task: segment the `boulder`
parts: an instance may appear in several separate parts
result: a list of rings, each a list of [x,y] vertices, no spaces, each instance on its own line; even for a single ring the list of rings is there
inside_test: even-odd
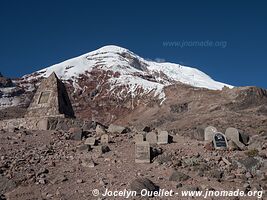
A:
[[[101,153],[103,154],[110,151],[110,148],[106,145],[102,145],[101,148]]]
[[[150,180],[146,178],[140,178],[133,180],[130,184],[130,190],[132,191],[136,191],[138,195],[140,195],[142,190],[145,189],[148,191],[157,191],[158,189],[158,187]]]
[[[189,180],[188,179],[191,177],[181,172],[175,170],[175,172],[174,170],[169,178],[169,181],[173,181],[178,182]]]
[[[85,158],[84,160],[83,158],[81,165],[84,167],[92,168],[96,166],[96,164],[93,160],[89,158]]]
[[[78,141],[81,141],[82,139],[83,134],[83,130],[80,128],[74,127],[76,128],[70,128],[69,131],[70,135],[71,133],[70,139]]]
[[[159,164],[165,164],[169,162],[172,162],[172,156],[168,154],[161,154],[163,155],[159,155],[156,159],[155,162]],[[152,154],[153,156],[153,153]]]
[[[262,166],[262,161],[259,159],[252,157],[246,157],[248,158],[241,159],[236,161],[238,165],[243,167],[248,171],[253,172],[260,168],[261,164]]]
[[[129,128],[117,125],[111,124],[108,129],[108,132],[111,133],[120,133],[118,134],[126,133],[130,131]]]

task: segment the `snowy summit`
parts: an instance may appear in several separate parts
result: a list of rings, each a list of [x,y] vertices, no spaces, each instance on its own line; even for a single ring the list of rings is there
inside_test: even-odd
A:
[[[79,87],[78,80],[81,75],[87,74],[94,70],[99,70],[112,71],[121,75],[108,79],[112,87],[111,90],[118,86],[127,86],[128,90],[132,96],[135,96],[135,91],[141,88],[146,93],[154,92],[154,96],[158,96],[160,99],[166,97],[162,89],[166,86],[180,82],[186,84],[196,87],[200,87],[215,90],[220,90],[225,86],[232,88],[232,86],[214,80],[206,74],[195,68],[189,67],[167,62],[161,63],[147,60],[124,48],[112,45],[109,45],[75,58],[73,58],[38,71],[38,77],[48,77],[53,71],[63,80],[73,80],[73,87]],[[32,75],[27,75],[23,78],[29,79]]]

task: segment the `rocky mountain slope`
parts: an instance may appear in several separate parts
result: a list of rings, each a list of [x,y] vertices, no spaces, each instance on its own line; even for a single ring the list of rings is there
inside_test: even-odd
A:
[[[107,46],[95,51],[36,72],[15,80],[0,76],[0,119],[23,117],[24,113],[41,81],[54,71],[65,83],[77,118],[90,119],[101,123],[92,122],[90,127],[85,130],[74,127],[67,131],[60,130],[46,131],[34,131],[23,129],[0,130],[0,200],[11,199],[99,199],[92,194],[93,189],[99,189],[100,194],[108,188],[112,190],[122,189],[139,190],[142,186],[144,178],[149,180],[159,188],[171,189],[178,192],[185,191],[218,191],[222,190],[231,191],[258,191],[253,198],[245,197],[243,199],[266,199],[266,194],[260,193],[267,190],[267,144],[267,90],[255,87],[235,87],[215,81],[202,72],[196,69],[169,63],[159,63],[148,61],[123,48],[112,46]],[[135,164],[135,144],[134,139],[137,133],[148,134],[143,132],[144,126],[148,131],[157,132],[167,130],[171,139],[168,144],[160,145],[151,145],[151,164]],[[245,146],[241,148],[229,139],[229,150],[225,151],[214,150],[211,143],[204,142],[204,128],[209,125],[215,126],[220,132],[225,133],[226,128],[233,127],[237,128]],[[112,126],[106,127],[102,125],[116,124],[125,125],[129,128],[127,133],[110,131]],[[102,143],[100,135],[108,133],[111,143]],[[94,137],[97,142],[91,146],[86,145],[87,137]],[[176,196],[168,199],[190,199]],[[222,199],[229,200],[238,198],[226,197]],[[118,197],[110,197],[109,199],[126,199]],[[133,199],[144,199],[138,196]],[[163,199],[158,196],[152,199]]]
[[[50,75],[53,71],[65,82],[77,117],[79,118],[92,119],[107,125],[113,122],[125,125],[140,127],[147,125],[154,127],[167,127],[171,130],[181,132],[187,132],[187,130],[194,130],[201,126],[212,124],[216,124],[225,128],[230,124],[248,128],[248,122],[252,127],[247,131],[252,132],[263,129],[266,125],[267,105],[267,94],[266,90],[253,87],[234,88],[229,85],[215,81],[203,72],[193,68],[171,63],[159,63],[146,60],[126,49],[115,46],[106,46],[97,50],[63,62],[46,68],[13,81],[16,87],[1,88],[1,91],[15,89],[20,93],[11,93],[7,99],[16,98],[22,99],[15,103],[5,104],[1,103],[1,107],[9,107],[15,105],[26,108],[29,103],[31,98],[42,79]],[[11,118],[13,112],[1,110],[1,117]],[[23,116],[23,110],[20,112],[14,112],[14,116]],[[5,102],[6,100],[3,94],[0,102]]]
[[[21,103],[21,99],[20,96],[24,91],[20,88],[15,85],[10,78],[8,78],[4,77],[0,72],[0,108],[12,107],[17,106]]]

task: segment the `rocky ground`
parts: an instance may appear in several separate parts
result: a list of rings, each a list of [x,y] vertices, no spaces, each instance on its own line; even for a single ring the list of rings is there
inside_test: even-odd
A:
[[[91,79],[83,78],[79,79],[80,89],[74,90],[68,83],[67,86],[76,116],[79,119],[99,121],[106,126],[97,126],[83,132],[79,128],[67,131],[51,131],[11,130],[5,131],[0,129],[0,199],[22,200],[47,199],[126,199],[122,197],[95,197],[92,193],[93,189],[97,189],[102,193],[107,189],[112,191],[119,190],[138,190],[145,188],[152,190],[161,189],[177,191],[216,191],[221,190],[266,191],[267,185],[267,96],[267,91],[256,87],[225,88],[221,91],[215,91],[178,84],[172,85],[165,88],[166,98],[163,102],[149,96],[137,96],[133,98],[120,98],[116,95],[108,95],[106,85],[97,89],[98,82],[93,75]],[[0,82],[0,97],[5,100],[0,111],[0,120],[23,117],[35,91],[38,81],[33,79],[33,83],[17,81],[11,85],[9,79],[1,77]],[[173,142],[166,145],[155,145],[151,147],[152,159],[150,164],[135,164],[135,148],[134,135],[142,131],[145,126],[155,129],[167,130],[173,138]],[[227,127],[236,127],[241,133],[250,136],[249,142],[242,151],[233,142],[229,141],[230,151],[218,151],[213,149],[211,143],[204,143],[204,128],[210,125],[214,126],[224,134]],[[113,123],[130,127],[131,131],[124,133],[107,131],[112,141],[108,144],[100,144],[100,135],[106,133],[106,127]],[[95,136],[98,144],[90,147],[84,143],[88,136]],[[178,196],[164,198],[154,197],[152,199],[192,199],[193,197],[184,198]],[[17,98],[21,98],[20,106],[12,106]],[[250,199],[247,197],[239,198],[235,197],[229,198],[224,197],[220,199]],[[105,73],[99,72],[95,77],[102,75],[106,78]],[[14,90],[8,89],[12,86],[16,86]],[[208,199],[218,199],[218,197],[209,197]],[[135,197],[131,199],[143,199],[140,197]],[[266,195],[261,199],[267,199]]]
[[[151,164],[135,164],[135,144],[134,140],[135,130],[128,133],[109,133],[111,142],[107,144],[99,143],[100,131],[94,129],[83,133],[83,139],[79,140],[81,132],[77,131],[64,132],[60,131],[41,131],[15,130],[11,132],[0,131],[0,189],[1,199],[19,200],[28,199],[74,199],[78,200],[101,199],[126,199],[122,197],[96,197],[92,195],[92,189],[98,189],[102,194],[106,189],[113,190],[138,190],[143,187],[156,187],[177,192],[185,190],[197,190],[201,191],[212,190],[235,190],[239,189],[246,192],[251,191],[267,191],[267,136],[266,132],[252,136],[246,150],[219,151],[208,148],[203,141],[199,141],[177,134],[173,135],[173,142],[166,145],[154,145],[151,150],[153,156]],[[97,139],[98,144],[90,147],[85,144],[85,137],[93,136]],[[155,196],[151,199],[192,199],[192,197],[184,198],[179,196],[160,198]],[[229,198],[225,197],[223,199],[250,199],[247,197],[241,198],[233,197]],[[210,197],[206,199],[221,199],[217,197]],[[153,181],[147,183],[143,178]],[[261,199],[267,199],[266,193]],[[134,197],[133,199],[146,199],[139,197]]]

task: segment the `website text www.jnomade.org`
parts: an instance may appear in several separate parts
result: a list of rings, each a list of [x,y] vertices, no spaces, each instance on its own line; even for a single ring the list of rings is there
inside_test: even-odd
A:
[[[263,191],[250,191],[246,192],[238,189],[238,190],[231,191],[221,190],[222,191],[216,190],[194,191],[184,190],[185,191],[176,192],[172,190],[160,189],[157,191],[149,191],[145,189],[141,190],[141,193],[137,193],[136,191],[132,191],[124,189],[125,190],[114,190],[114,191],[106,189],[105,191],[101,192],[97,188],[92,191],[93,196],[114,197],[121,197],[128,198],[137,196],[148,197],[153,197],[151,196],[158,197],[199,197],[203,198],[214,197],[255,197],[259,199],[263,197]]]
[[[199,47],[204,48],[226,48],[228,44],[227,41],[222,41],[224,40],[218,41],[204,40],[206,41],[166,41],[162,42],[163,47],[168,47],[185,48]]]

